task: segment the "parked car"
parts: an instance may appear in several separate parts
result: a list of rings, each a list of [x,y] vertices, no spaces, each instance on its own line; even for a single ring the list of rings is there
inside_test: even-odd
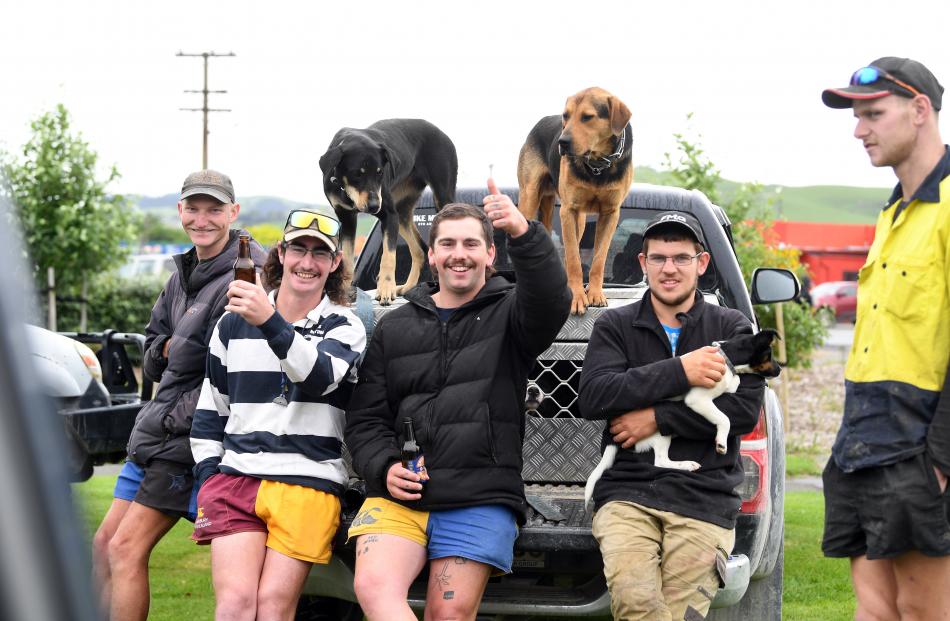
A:
[[[129,350],[144,354],[145,337],[141,334],[121,333],[110,330],[99,333],[56,333],[34,325],[26,325],[26,336],[38,383],[43,392],[51,398],[62,421],[67,440],[67,454],[71,481],[84,481],[92,475],[94,465],[122,460],[125,456],[126,446],[135,418],[142,405],[151,396],[152,384],[146,377],[140,383],[134,371]]]
[[[832,319],[838,322],[854,322],[856,315],[857,293],[857,282],[851,281],[828,281],[811,288],[810,295],[813,307],[817,309],[826,309]]]
[[[489,580],[479,613],[513,619],[556,617],[609,619],[609,600],[599,548],[591,533],[592,514],[583,507],[584,480],[599,460],[603,421],[585,421],[577,411],[578,382],[592,325],[604,309],[591,307],[584,316],[570,316],[553,345],[539,357],[529,379],[530,402],[526,404],[523,479],[531,513],[515,544],[514,574]],[[779,402],[769,387],[757,427],[742,439],[741,458],[746,477],[737,490],[742,500],[726,587],[717,592],[709,620],[751,619],[773,621],[781,620],[784,510],[784,436]],[[621,208],[621,218],[609,250],[605,290],[610,308],[638,301],[647,289],[635,257],[641,250],[643,229],[658,211],[678,210],[692,213],[700,221],[712,258],[709,269],[698,282],[707,302],[736,308],[754,323],[753,303],[793,299],[798,293],[797,279],[788,270],[761,270],[755,275],[752,299],[744,284],[733,246],[730,222],[723,211],[698,192],[636,183]],[[346,531],[360,503],[360,482],[355,479],[344,502],[345,512],[330,565],[314,567],[307,581],[298,611],[298,619],[362,619],[352,588],[354,560],[352,544],[345,545]],[[381,253],[381,231],[377,225],[371,233],[356,265],[354,282],[359,289],[356,310],[371,331],[374,320],[404,302],[399,297],[391,307],[378,306],[365,292],[374,289]],[[425,193],[413,217],[425,241],[435,210],[430,193]],[[503,234],[496,233],[496,269],[513,279]],[[410,589],[409,604],[418,611],[424,606],[427,576],[425,570]],[[585,275],[591,259],[594,225],[588,224],[581,242]],[[397,281],[403,281],[410,264],[408,252],[401,239],[397,251]],[[486,190],[458,190],[457,200],[480,205]],[[561,256],[559,223],[555,220],[552,236]],[[517,203],[517,189],[504,190]],[[426,265],[422,280],[431,278]]]
[[[157,254],[139,254],[131,255],[126,263],[120,267],[118,272],[121,277],[126,278],[134,278],[140,276],[156,276],[167,277],[178,269],[173,258],[175,254],[165,253],[159,253]]]

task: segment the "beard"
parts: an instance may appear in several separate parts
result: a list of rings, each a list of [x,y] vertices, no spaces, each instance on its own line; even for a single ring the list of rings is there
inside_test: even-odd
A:
[[[674,307],[679,306],[695,296],[697,284],[695,279],[684,293],[672,294],[664,292],[658,287],[655,288],[651,285],[649,277],[645,275],[644,278],[650,289],[652,296],[667,306]]]

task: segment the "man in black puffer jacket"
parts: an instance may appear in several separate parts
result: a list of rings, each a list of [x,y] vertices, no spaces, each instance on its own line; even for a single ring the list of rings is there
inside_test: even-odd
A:
[[[538,355],[550,346],[568,315],[571,299],[563,268],[550,238],[537,222],[528,223],[513,204],[490,183],[484,210],[470,205],[450,204],[437,213],[431,227],[429,261],[438,274],[438,284],[420,285],[406,294],[407,304],[385,315],[375,330],[361,369],[360,380],[348,410],[345,438],[356,470],[366,481],[368,496],[348,534],[357,538],[355,589],[364,612],[370,620],[415,619],[406,602],[408,587],[429,560],[430,577],[426,618],[473,618],[490,574],[511,571],[513,543],[527,510],[521,473],[526,378]],[[507,232],[507,248],[518,280],[515,286],[500,276],[489,277],[495,252],[491,227]],[[419,474],[403,467],[399,459],[405,421],[410,419],[425,463]]]
[[[146,350],[142,372],[159,385],[153,399],[145,404],[136,419],[128,444],[128,459],[118,477],[113,502],[94,538],[94,569],[99,583],[101,604],[113,620],[146,619],[149,605],[148,560],[153,547],[181,516],[194,521],[193,460],[190,447],[191,422],[205,373],[209,337],[227,302],[226,290],[233,279],[233,265],[238,253],[238,232],[230,229],[240,210],[230,178],[213,170],[202,170],[186,177],[178,206],[182,225],[195,247],[175,258],[177,270],[169,279],[151,313],[146,332]],[[251,256],[258,267],[266,257],[257,242],[251,242]]]

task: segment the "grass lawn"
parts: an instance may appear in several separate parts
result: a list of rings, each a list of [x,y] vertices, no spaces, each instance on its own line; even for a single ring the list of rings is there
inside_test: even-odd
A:
[[[792,477],[807,476],[820,477],[828,456],[815,450],[803,450],[793,452],[789,452],[786,456],[786,470],[787,476]]]
[[[189,539],[193,529],[190,522],[181,519],[158,545],[152,554],[150,568],[151,602],[149,619],[160,621],[199,621],[213,618],[214,602],[210,574],[210,546],[199,546]],[[116,476],[94,476],[86,482],[72,486],[77,494],[77,501],[84,515],[90,539],[112,501],[112,493],[116,480]]]
[[[828,559],[822,555],[820,547],[823,525],[824,501],[821,492],[788,492],[785,498],[785,564],[783,606],[783,619],[790,621],[846,621],[854,618],[854,599],[850,583],[849,562],[845,559]]]
[[[789,621],[844,621],[853,618],[854,608],[847,560],[823,558],[820,549],[824,505],[822,495],[816,492],[789,492],[786,498],[786,544],[785,555],[784,618]],[[152,590],[152,601],[149,619],[155,621],[203,620],[213,618],[213,593],[211,584],[209,547],[196,545],[190,540],[191,524],[181,520],[153,551],[150,569]],[[86,482],[74,486],[89,532],[93,532],[110,505],[115,476],[96,476]]]

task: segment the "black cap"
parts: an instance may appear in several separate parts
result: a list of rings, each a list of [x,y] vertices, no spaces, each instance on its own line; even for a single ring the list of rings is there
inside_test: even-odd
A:
[[[929,69],[921,63],[912,59],[893,57],[884,57],[871,62],[869,67],[878,69],[890,75],[893,79],[881,75],[877,80],[866,84],[855,84],[854,78],[849,86],[842,88],[830,88],[823,91],[822,100],[827,106],[838,109],[851,108],[854,100],[867,100],[876,99],[893,94],[909,98],[914,97],[914,93],[893,80],[902,82],[928,97],[935,111],[941,109],[943,88]]]
[[[677,227],[683,229],[688,232],[693,239],[705,248],[706,246],[701,227],[697,219],[689,213],[676,211],[666,211],[659,214],[649,222],[643,233],[645,239],[650,237],[650,231],[660,227]]]

